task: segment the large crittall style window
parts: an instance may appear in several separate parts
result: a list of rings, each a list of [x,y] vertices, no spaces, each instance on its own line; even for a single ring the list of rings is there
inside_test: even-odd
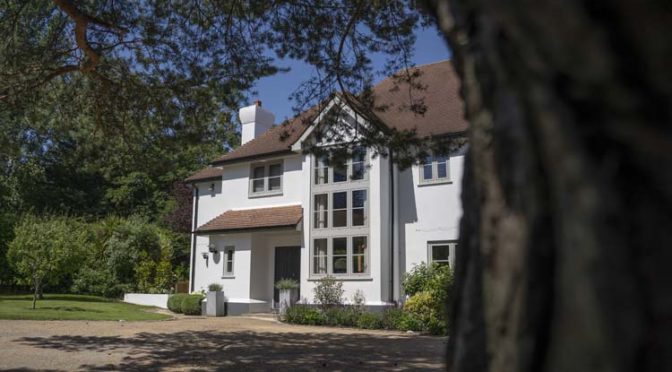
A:
[[[249,196],[266,196],[282,194],[282,190],[283,184],[282,180],[283,172],[283,164],[281,160],[276,162],[254,164],[251,166],[250,177]]]
[[[334,237],[322,238],[313,238],[313,250],[312,254],[313,260],[311,275],[315,276],[330,274],[337,276],[359,276],[368,274],[369,256],[368,236],[351,236],[347,237],[339,236]]]
[[[427,184],[450,182],[450,158],[447,156],[428,156],[420,166],[420,184]]]
[[[343,278],[369,276],[369,189],[367,151],[363,148],[356,148],[350,152],[350,159],[343,165],[330,164],[326,157],[315,157],[311,185],[312,192],[311,253],[311,276],[332,275]]]
[[[223,277],[234,277],[234,264],[235,246],[225,246],[223,253]]]
[[[441,241],[439,242],[428,242],[428,254],[430,263],[437,263],[443,265],[449,265],[452,267],[454,263],[455,252],[457,248],[457,241]]]

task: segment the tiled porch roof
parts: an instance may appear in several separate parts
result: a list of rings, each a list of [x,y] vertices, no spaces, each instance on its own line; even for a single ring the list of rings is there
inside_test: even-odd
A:
[[[296,227],[302,219],[302,207],[299,205],[241,210],[230,210],[216,217],[200,227],[195,231],[204,233],[211,232],[220,232],[246,230],[272,228]]]

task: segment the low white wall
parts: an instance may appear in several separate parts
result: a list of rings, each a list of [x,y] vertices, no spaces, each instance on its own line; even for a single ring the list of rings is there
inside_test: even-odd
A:
[[[140,305],[151,306],[167,309],[168,294],[153,294],[131,293],[126,293],[124,297],[123,301],[129,303]]]

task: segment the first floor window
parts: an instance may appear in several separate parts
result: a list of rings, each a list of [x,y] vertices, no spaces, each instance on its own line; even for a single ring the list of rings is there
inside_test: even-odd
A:
[[[425,183],[444,182],[449,181],[449,157],[445,156],[428,156],[420,168],[420,179],[421,183]]]
[[[283,166],[283,162],[274,162],[276,163],[254,165],[251,167],[250,178],[250,195],[273,195],[282,193],[282,186]]]
[[[354,236],[348,237],[318,238],[313,240],[313,263],[312,274],[319,275],[330,274],[337,275],[359,275],[368,273],[368,262],[369,258],[368,241],[368,236]]]
[[[437,263],[443,265],[451,265],[451,261],[453,260],[454,253],[457,246],[457,242],[430,242],[429,247],[430,263]]]
[[[234,274],[234,261],[235,247],[233,246],[227,246],[224,250],[224,266],[223,275],[226,276],[233,276]]]

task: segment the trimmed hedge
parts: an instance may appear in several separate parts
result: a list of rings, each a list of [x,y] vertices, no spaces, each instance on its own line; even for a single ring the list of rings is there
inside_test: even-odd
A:
[[[170,311],[187,315],[201,315],[201,303],[204,296],[195,294],[194,295],[184,294],[174,294],[169,297],[167,306]]]
[[[189,296],[188,294],[174,294],[170,296],[169,296],[167,304],[168,309],[173,312],[176,313],[182,313],[181,306],[182,308],[182,303],[183,299]]]
[[[183,299],[181,306],[181,312],[186,315],[201,315],[202,313],[201,308],[201,304],[203,300],[203,296],[199,295],[190,295]]]

